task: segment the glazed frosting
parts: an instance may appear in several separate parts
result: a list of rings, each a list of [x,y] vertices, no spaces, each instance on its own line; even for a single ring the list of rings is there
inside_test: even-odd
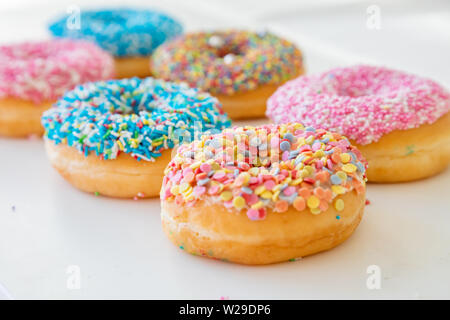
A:
[[[267,116],[276,123],[299,121],[303,124],[341,133],[359,144],[363,145],[378,141],[382,136],[396,130],[405,130],[432,123],[445,114],[450,111],[450,95],[448,91],[434,81],[399,71],[375,66],[358,65],[350,67],[338,68],[319,74],[304,76],[288,82],[279,88],[270,98],[267,103]]]
[[[264,219],[269,210],[276,212],[286,212],[291,205],[299,212],[307,209],[315,215],[327,210],[332,204],[338,212],[344,209],[344,201],[338,196],[354,190],[358,193],[364,192],[366,163],[357,149],[344,137],[339,134],[294,124],[268,125],[257,127],[240,127],[224,130],[220,135],[203,135],[200,139],[188,144],[184,144],[179,147],[176,155],[166,168],[160,198],[165,201],[174,201],[179,205],[193,206],[200,200],[219,203],[232,210],[244,210],[249,218],[253,220]]]
[[[191,85],[213,93],[232,95],[237,92],[252,90],[263,84],[276,84],[281,83],[298,75],[302,67],[302,55],[295,45],[270,33],[265,32],[259,33],[244,31],[229,30],[221,32],[203,32],[187,34],[165,43],[157,49],[152,57],[152,70],[156,76],[168,80],[183,80]]]
[[[182,33],[183,29],[180,23],[167,15],[160,12],[148,10],[120,9],[115,9],[111,10],[99,10],[92,11],[82,10],[80,16],[80,28],[75,28],[69,29],[67,25],[68,16],[62,16],[52,23],[49,27],[50,32],[57,37],[71,38],[88,40],[97,43],[100,47],[114,55],[119,57],[136,56],[147,56],[151,54],[153,50],[165,41],[174,37]]]
[[[72,89],[79,84],[90,81],[105,80],[114,77],[114,65],[112,57],[94,44],[82,41],[58,40],[31,42],[0,46],[0,98],[12,97],[32,101],[37,104],[42,102],[55,100],[67,91]]]
[[[77,149],[87,156],[92,152],[103,159],[115,159],[120,152],[127,153],[138,160],[153,161],[160,156],[163,150],[173,148],[176,143],[184,138],[191,139],[198,133],[208,132],[215,133],[230,125],[230,120],[223,112],[217,99],[204,92],[190,88],[185,83],[177,84],[151,78],[142,79],[133,78],[129,79],[103,81],[84,84],[65,94],[57,103],[55,107],[45,112],[42,118],[42,123],[46,131],[44,136],[57,144],[64,143]]]

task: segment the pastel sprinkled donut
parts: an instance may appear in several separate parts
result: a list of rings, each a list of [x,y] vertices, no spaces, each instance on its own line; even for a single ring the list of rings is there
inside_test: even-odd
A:
[[[6,45],[0,45],[0,134],[8,136],[22,137],[33,134],[42,134],[44,130],[40,123],[40,118],[43,112],[51,107],[56,100],[67,91],[84,82],[104,80],[114,77],[114,66],[112,57],[94,44],[82,41],[60,40],[51,41],[29,42]]]
[[[350,67],[338,68],[320,74],[301,77],[291,81],[279,88],[267,103],[267,115],[276,123],[300,121],[307,125],[341,133],[355,143],[369,162],[368,177],[369,181],[378,182],[394,182],[414,180],[430,176],[446,168],[450,160],[450,93],[434,81],[403,72],[382,67],[359,65]]]
[[[171,240],[177,245],[188,252],[212,258],[247,264],[266,264],[289,260],[332,248],[349,237],[361,219],[365,203],[365,161],[358,150],[344,137],[338,134],[293,123],[289,124],[225,129],[222,134],[205,136],[189,144],[182,145],[166,169],[161,192],[161,213],[163,228]]]
[[[116,69],[119,78],[126,78],[136,76],[145,77],[150,75],[148,60],[149,57],[156,48],[168,39],[170,39],[182,33],[183,29],[180,23],[166,14],[160,12],[149,10],[123,9],[112,9],[110,10],[82,10],[79,17],[79,26],[75,25],[76,22],[73,17],[63,16],[50,24],[49,29],[52,34],[57,37],[64,37],[80,39],[85,39],[97,43],[100,47],[109,52],[115,57]],[[70,29],[68,23],[74,23]]]
[[[217,100],[206,93],[190,88],[184,84],[176,84],[150,78],[143,79],[133,78],[129,79],[89,83],[80,86],[64,95],[53,109],[46,112],[42,118],[42,122],[46,130],[45,135],[47,152],[52,165],[70,182],[81,190],[113,197],[151,197],[159,194],[164,168],[170,160],[170,150],[186,133],[205,132],[218,132],[231,124],[223,113]]]
[[[185,81],[194,87],[198,87],[208,91],[220,100],[225,110],[233,119],[257,117],[264,116],[265,107],[267,98],[274,92],[278,85],[303,73],[302,55],[299,49],[292,43],[267,32],[257,33],[248,31],[230,30],[215,32],[203,32],[187,34],[165,43],[156,50],[151,59],[151,68],[155,76],[168,80],[176,81],[181,80]]]

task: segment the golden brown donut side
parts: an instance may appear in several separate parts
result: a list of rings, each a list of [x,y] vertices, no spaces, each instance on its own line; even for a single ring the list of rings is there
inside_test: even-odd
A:
[[[377,142],[366,145],[356,145],[368,161],[369,165],[367,172],[369,182],[400,182],[416,180],[431,176],[445,170],[450,162],[450,112],[431,124],[424,124],[417,128],[406,130],[398,130],[385,135]]]
[[[118,79],[125,78],[138,77],[143,78],[147,77],[151,75],[150,68],[150,57],[146,56],[142,57],[134,57],[114,58],[116,74]]]
[[[259,221],[252,221],[246,216],[245,212],[226,209],[223,205],[201,201],[191,207],[178,205],[174,202],[162,201],[161,208],[162,225],[165,232],[174,244],[190,253],[216,259],[244,264],[257,265],[275,263],[289,260],[295,257],[302,257],[330,249],[338,245],[347,239],[357,227],[362,217],[365,204],[365,193],[358,194],[354,191],[336,197],[345,201],[345,209],[339,213],[332,205],[325,211],[315,216],[307,209],[300,212],[291,207],[286,212],[280,213],[269,210],[266,219]]]
[[[0,135],[12,137],[26,137],[33,134],[40,135],[44,134],[44,129],[41,124],[40,120],[43,112],[47,110],[52,106],[53,102],[49,102],[47,101],[37,105],[30,101],[14,98],[5,98],[0,100]]]
[[[224,110],[228,115],[228,116],[234,120],[254,118],[260,118],[265,116],[267,99],[276,91],[278,87],[284,83],[280,83],[278,84],[268,84],[262,85],[253,90],[244,92],[238,92],[232,95],[214,94],[213,95],[218,98],[222,105]],[[302,68],[294,78],[304,74],[304,69]]]
[[[155,162],[139,161],[133,158],[129,154],[121,153],[115,160],[103,160],[92,153],[86,157],[76,149],[63,144],[55,145],[54,142],[45,139],[45,146],[50,161],[52,165],[65,179],[76,187],[86,192],[93,193],[97,192],[102,195],[113,197],[126,198],[132,198],[138,195],[145,198],[158,196],[160,190],[163,177],[163,172],[171,157],[171,151],[167,150],[163,152],[161,157],[157,158]]]

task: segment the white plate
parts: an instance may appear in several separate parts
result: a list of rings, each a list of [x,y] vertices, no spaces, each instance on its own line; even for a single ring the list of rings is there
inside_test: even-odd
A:
[[[295,262],[259,267],[242,266],[199,258],[187,254],[170,243],[161,230],[158,200],[116,200],[83,193],[71,187],[49,166],[41,140],[0,139],[0,280],[15,298],[63,299],[94,298],[169,298],[244,299],[369,298],[449,298],[450,268],[450,196],[449,192],[450,170],[429,179],[411,183],[384,185],[368,185],[368,198],[372,203],[367,206],[361,225],[349,240],[333,250]],[[413,5],[405,7],[405,12],[396,11],[391,21],[398,21],[394,28],[386,21],[377,41],[394,46],[390,48],[368,49],[364,30],[352,27],[355,17],[365,17],[351,1],[333,15],[335,8],[298,9],[293,1],[287,1],[285,11],[281,0],[272,11],[267,5],[252,15],[245,11],[249,4],[235,14],[229,12],[232,4],[197,0],[184,5],[175,1],[153,2],[182,18],[188,30],[203,28],[243,25],[259,28],[265,25],[297,41],[305,52],[308,71],[312,72],[351,62],[355,59],[370,60],[391,65],[398,64],[402,69],[420,71],[448,83],[450,72],[439,55],[450,56],[449,44],[439,40],[442,33],[431,28],[427,36],[405,37],[415,49],[406,51],[395,45],[411,17],[417,15],[417,21],[426,21],[430,16],[420,14]],[[42,6],[0,13],[0,28],[8,27],[11,32],[2,34],[1,41],[28,39],[47,36],[43,25],[54,12],[65,10],[65,6],[55,2],[53,7]],[[381,273],[381,288],[372,290],[367,287],[367,268],[373,265],[379,266]],[[445,6],[435,11],[445,16]],[[324,13],[331,20],[320,20]],[[336,32],[339,27],[346,32]]]

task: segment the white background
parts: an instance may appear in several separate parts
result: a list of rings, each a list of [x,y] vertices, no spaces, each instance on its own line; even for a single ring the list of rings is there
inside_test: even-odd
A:
[[[333,250],[294,262],[258,267],[236,265],[191,256],[172,245],[161,231],[158,200],[116,200],[83,193],[71,187],[49,165],[40,139],[22,140],[0,138],[0,297],[68,299],[89,298],[181,298],[228,299],[387,298],[424,299],[435,298],[450,298],[450,170],[429,179],[410,183],[368,186],[368,198],[372,203],[367,206],[361,225],[349,240]],[[213,0],[169,1],[127,1],[127,5],[138,4],[161,9],[179,18],[188,31],[237,26],[271,30],[296,42],[304,52],[307,70],[311,74],[331,67],[363,62],[381,64],[432,77],[450,88],[450,3],[446,1],[309,1],[279,0],[275,1]],[[48,38],[45,25],[54,14],[65,12],[69,5],[78,4],[82,9],[94,5],[102,7],[120,5],[121,1],[44,1],[17,0],[0,2],[0,43]],[[375,264],[381,268],[381,290],[369,290],[366,285],[367,267]],[[367,7],[377,4],[381,10],[381,30],[367,29]],[[81,270],[81,289],[70,290],[66,285],[70,275],[66,272],[73,264]]]

